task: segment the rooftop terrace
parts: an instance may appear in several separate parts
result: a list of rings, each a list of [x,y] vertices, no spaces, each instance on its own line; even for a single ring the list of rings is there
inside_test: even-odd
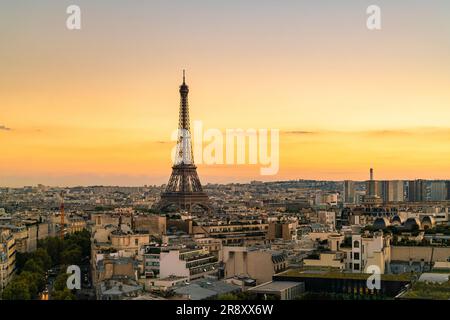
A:
[[[312,278],[342,279],[361,280],[365,280],[372,274],[362,273],[355,273],[343,272],[336,269],[326,268],[300,268],[298,269],[291,269],[278,274],[277,276],[287,277]],[[381,274],[381,281],[411,281],[415,278],[414,274],[408,273],[401,274]]]

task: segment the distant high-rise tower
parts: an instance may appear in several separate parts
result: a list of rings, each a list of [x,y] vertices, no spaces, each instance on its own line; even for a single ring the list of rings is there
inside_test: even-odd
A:
[[[378,191],[379,195],[383,200],[383,202],[400,202],[404,201],[404,181],[400,180],[391,180],[389,181],[379,181],[378,184]]]
[[[172,168],[172,173],[165,191],[162,193],[159,208],[164,209],[173,206],[179,209],[190,211],[193,206],[199,206],[209,210],[209,198],[203,191],[196,169],[194,162],[191,137],[190,129],[189,116],[188,97],[189,89],[185,82],[185,74],[183,69],[183,82],[179,90],[181,99],[180,100],[179,120],[178,129],[178,138],[174,164]]]
[[[450,200],[450,181],[447,181],[445,182],[447,194],[446,196],[446,200]]]
[[[350,180],[345,180],[344,183],[343,202],[346,203],[355,203],[355,191],[354,182]]]
[[[447,192],[448,194],[447,187],[447,183],[444,181],[432,181],[431,184],[431,201],[443,201],[447,199]]]
[[[410,202],[421,202],[426,200],[426,193],[427,195],[426,188],[426,183],[424,180],[418,179],[419,180],[414,180],[408,181],[408,195],[407,200]]]
[[[378,186],[377,181],[373,180],[374,176],[373,168],[370,168],[370,180],[366,181],[366,194],[372,196],[374,196],[378,194]]]

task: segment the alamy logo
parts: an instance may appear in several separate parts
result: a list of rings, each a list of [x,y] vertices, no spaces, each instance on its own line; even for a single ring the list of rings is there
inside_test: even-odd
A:
[[[67,29],[72,30],[80,30],[81,28],[81,10],[79,6],[75,5],[71,5],[67,7],[66,12],[69,15],[66,21],[66,25]]]
[[[381,288],[381,271],[379,267],[375,265],[369,265],[367,269],[367,273],[371,273],[367,280],[367,285],[368,289],[372,290],[377,289],[375,290],[380,290]]]
[[[71,290],[76,289],[78,290],[81,289],[81,271],[79,266],[75,265],[69,265],[67,269],[67,274],[70,274],[66,282],[67,288]]]
[[[176,164],[182,162],[186,164],[192,163],[194,158],[196,164],[217,165],[221,165],[225,164],[230,165],[255,165],[259,164],[261,166],[260,171],[260,175],[276,175],[279,170],[279,129],[226,129],[224,135],[221,130],[212,128],[203,131],[203,121],[194,121],[193,134],[193,147],[190,131],[185,129],[178,129],[173,132],[171,137],[173,141],[177,141],[177,145],[172,149],[172,161]]]
[[[371,5],[367,8],[366,13],[371,16],[369,16],[367,20],[366,25],[369,30],[381,30],[381,9],[379,6],[375,5]]]

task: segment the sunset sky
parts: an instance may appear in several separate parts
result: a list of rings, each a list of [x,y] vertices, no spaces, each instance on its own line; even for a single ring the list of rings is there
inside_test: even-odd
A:
[[[201,183],[287,179],[367,179],[369,167],[375,168],[375,179],[450,178],[450,1],[386,0],[296,1],[250,0],[129,1],[109,0],[35,1],[9,0],[0,3],[0,186],[46,185],[138,185],[167,183],[171,170],[171,135],[178,123],[179,93],[182,69],[187,71],[191,122],[200,119],[206,129],[263,128],[280,130],[280,170],[276,176],[260,176],[260,166],[198,166]],[[382,31],[369,31],[366,27],[366,8],[372,4],[380,5],[382,12]],[[81,7],[82,29],[77,31],[66,30],[66,7],[74,3]]]

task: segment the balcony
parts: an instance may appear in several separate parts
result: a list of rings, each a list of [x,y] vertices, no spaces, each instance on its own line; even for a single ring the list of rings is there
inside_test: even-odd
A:
[[[208,259],[199,261],[189,262],[191,263],[186,263],[186,267],[189,268],[189,269],[198,267],[207,265],[213,263],[213,264],[218,262],[217,258],[213,256],[209,256]]]
[[[218,270],[218,267],[216,262],[214,262],[207,265],[204,265],[198,268],[192,269],[190,269],[190,276],[193,276],[205,273],[210,273],[214,272]]]

